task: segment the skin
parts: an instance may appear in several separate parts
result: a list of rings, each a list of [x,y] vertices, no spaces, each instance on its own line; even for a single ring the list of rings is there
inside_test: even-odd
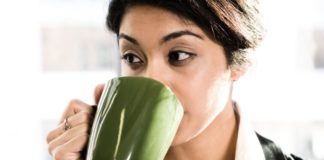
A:
[[[155,79],[166,85],[176,94],[183,106],[185,113],[172,145],[169,150],[165,159],[176,160],[186,160],[203,159],[207,160],[228,159],[235,159],[235,150],[238,128],[238,120],[235,115],[231,98],[232,86],[234,81],[239,79],[243,72],[236,70],[231,70],[227,63],[223,47],[213,41],[196,25],[189,21],[185,21],[169,11],[149,6],[138,5],[128,9],[122,20],[118,39],[120,52],[122,60],[122,76],[142,76]],[[67,158],[76,159],[81,159],[81,150],[84,150],[88,139],[89,125],[92,121],[93,108],[86,104],[77,100],[73,100],[69,105],[63,115],[63,117],[70,116],[70,122],[73,128],[63,133],[64,118],[62,118],[60,125],[48,135],[49,152],[56,159],[63,159]],[[102,92],[103,85],[99,85],[95,91],[95,99],[98,100]]]

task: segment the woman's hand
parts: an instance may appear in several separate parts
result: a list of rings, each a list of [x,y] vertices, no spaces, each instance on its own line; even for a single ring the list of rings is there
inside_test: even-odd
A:
[[[58,126],[48,134],[47,139],[49,153],[52,155],[55,160],[77,160],[84,159],[84,155],[87,145],[93,120],[94,115],[96,108],[79,100],[71,100],[68,106],[64,112]],[[104,87],[103,83],[95,88],[94,97],[96,104],[97,104],[99,100]]]

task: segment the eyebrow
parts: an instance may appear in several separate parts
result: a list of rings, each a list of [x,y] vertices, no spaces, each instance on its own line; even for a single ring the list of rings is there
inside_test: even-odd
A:
[[[166,42],[171,40],[174,39],[178,38],[182,36],[193,36],[202,40],[203,40],[203,37],[197,34],[187,30],[182,30],[184,31],[179,31],[173,32],[163,37],[160,43],[161,44],[166,43]]]
[[[127,35],[123,33],[120,33],[118,36],[118,40],[123,39],[125,39],[130,42],[136,45],[139,45],[138,41],[134,38],[132,38],[132,37]]]
[[[193,36],[202,40],[203,40],[203,37],[202,36],[187,30],[182,30],[184,31],[179,31],[173,32],[165,36],[161,39],[160,43],[162,46],[162,44],[174,39],[178,38],[182,36]],[[124,39],[134,44],[139,46],[139,42],[134,38],[126,34],[122,33],[121,32],[118,36],[118,40],[123,39]]]

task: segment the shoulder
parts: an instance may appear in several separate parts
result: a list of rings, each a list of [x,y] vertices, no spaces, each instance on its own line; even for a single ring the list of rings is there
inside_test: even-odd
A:
[[[283,153],[280,147],[272,141],[264,137],[257,133],[256,134],[262,147],[266,160],[301,160],[303,159],[292,154],[287,154]]]

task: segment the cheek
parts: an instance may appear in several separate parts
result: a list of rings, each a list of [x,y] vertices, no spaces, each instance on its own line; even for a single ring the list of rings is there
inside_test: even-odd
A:
[[[209,88],[206,88],[206,91],[208,91],[205,99],[207,103],[206,105],[210,107],[211,110],[223,110],[228,101],[229,101],[231,92],[231,84],[229,80],[227,79],[221,79],[217,81],[216,81],[212,84],[211,84]]]
[[[194,80],[192,79],[189,81],[194,83],[184,83],[177,88],[178,92],[177,95],[183,105],[185,112],[185,114],[181,124],[174,142],[174,145],[182,143],[191,139],[200,133],[207,128],[210,123],[214,120],[225,107],[229,99],[231,87],[231,85],[226,76],[217,80],[210,78],[200,78],[200,80]]]
[[[183,82],[176,86],[175,91],[176,89],[176,94],[184,106],[185,111],[191,114],[204,114],[209,113],[214,111],[212,110],[220,110],[217,108],[223,108],[229,100],[230,91],[231,87],[230,79],[230,75],[226,73],[222,74],[224,75],[218,76],[220,75],[210,76],[212,75],[197,78],[193,77],[189,80],[188,79],[184,82]]]

